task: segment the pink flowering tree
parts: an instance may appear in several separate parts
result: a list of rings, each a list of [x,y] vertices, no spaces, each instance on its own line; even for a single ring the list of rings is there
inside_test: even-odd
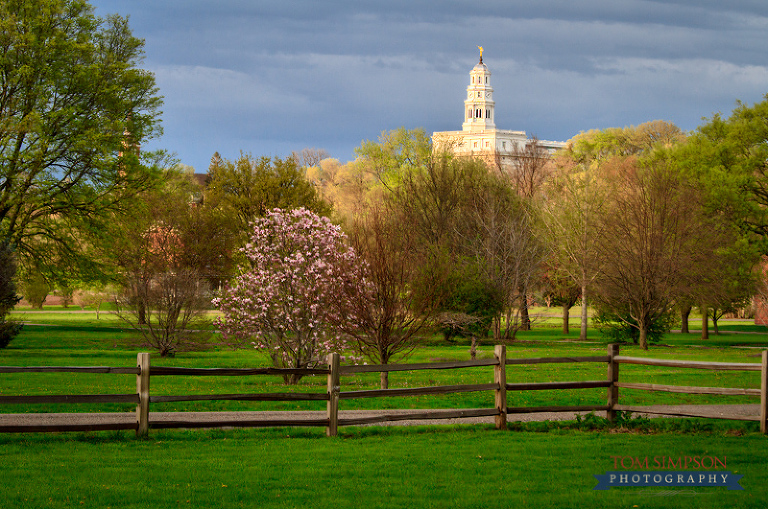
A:
[[[346,237],[337,226],[304,208],[288,211],[275,209],[252,223],[253,229],[250,240],[243,250],[251,265],[250,269],[239,276],[231,287],[225,289],[222,296],[213,302],[224,313],[217,323],[227,343],[234,346],[250,345],[267,354],[276,368],[307,368],[323,362],[328,353],[345,351],[348,346],[343,336],[331,325],[345,318],[339,315],[352,307],[341,305],[346,295],[355,295],[351,288],[364,289],[361,266],[355,251],[345,245]],[[285,375],[285,383],[296,384],[301,376]]]

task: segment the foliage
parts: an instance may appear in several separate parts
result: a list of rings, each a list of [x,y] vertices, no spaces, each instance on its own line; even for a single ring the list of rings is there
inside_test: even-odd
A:
[[[104,303],[113,300],[117,292],[111,285],[107,285],[100,283],[95,283],[82,286],[75,291],[73,297],[75,305],[79,305],[83,311],[88,305],[94,307],[96,312],[96,319],[99,320],[101,308]]]
[[[680,166],[689,176],[698,180],[709,192],[708,208],[713,213],[717,213],[737,223],[744,231],[756,234],[759,238],[751,237],[752,241],[759,240],[765,253],[768,231],[768,163],[768,93],[762,101],[750,106],[740,102],[727,119],[719,114],[715,115],[695,132],[689,142],[677,155]]]
[[[618,164],[614,181],[617,185],[610,201],[610,213],[602,220],[607,229],[601,248],[604,271],[598,290],[600,299],[614,309],[625,309],[631,314],[640,330],[640,345],[645,347],[644,335],[653,322],[666,313],[680,297],[689,298],[692,289],[699,289],[703,293],[712,292],[723,283],[713,277],[712,262],[717,258],[711,254],[734,242],[729,225],[707,214],[702,204],[704,191],[678,172],[665,153],[653,153],[644,161],[629,159],[613,160]]]
[[[618,312],[609,308],[599,307],[592,317],[592,321],[595,325],[610,342],[639,344],[640,334],[640,328],[636,319],[626,310]],[[667,312],[656,316],[647,326],[647,344],[655,344],[661,341],[664,335],[669,333],[672,327],[677,322],[673,309]]]
[[[422,293],[428,288],[418,283],[421,254],[417,247],[417,242],[403,216],[395,211],[376,207],[369,210],[368,214],[355,220],[349,240],[361,260],[360,275],[363,279],[344,286],[345,298],[334,303],[340,308],[336,316],[341,320],[333,325],[353,338],[355,351],[373,363],[388,364],[394,356],[406,356],[415,346],[415,337],[431,319],[435,311],[435,300]],[[382,390],[388,387],[388,373],[382,372],[380,378]]]
[[[13,249],[6,241],[0,243],[0,349],[5,348],[10,342],[22,330],[22,324],[16,321],[8,319],[8,315],[15,305],[19,302],[20,298],[17,294],[15,280],[17,267]]]
[[[537,280],[542,267],[549,254],[536,228],[538,223],[537,213],[528,200],[520,197],[505,179],[487,174],[482,190],[471,198],[471,204],[462,223],[458,226],[459,236],[463,241],[463,249],[466,254],[474,258],[483,279],[491,283],[493,291],[500,299],[499,312],[495,317],[494,338],[498,341],[514,341],[517,330],[530,330],[530,320],[528,316],[528,296]],[[502,315],[505,328],[501,331]]]
[[[209,308],[212,287],[227,278],[231,269],[234,234],[226,222],[219,221],[216,211],[189,201],[199,191],[189,174],[172,169],[166,172],[164,189],[144,195],[145,207],[142,212],[136,215],[133,222],[124,224],[123,243],[118,243],[116,256],[123,270],[122,279],[123,290],[119,299],[120,316],[140,334],[146,344],[156,349],[164,356],[177,352],[205,347],[210,334],[206,331],[208,322],[204,312]]]
[[[374,174],[369,171],[370,166],[364,158],[341,165],[337,159],[324,159],[318,165],[306,169],[307,178],[320,193],[324,199],[333,204],[334,217],[343,222],[352,222],[356,216],[364,214],[369,207],[375,206],[381,202],[381,187]]]
[[[30,304],[32,308],[38,309],[42,309],[43,305],[46,300],[51,288],[48,282],[40,271],[33,271],[32,273],[28,273],[22,282],[22,292],[25,298]]]
[[[481,270],[475,265],[465,266],[465,273],[454,272],[446,282],[448,298],[444,306],[445,310],[438,319],[445,341],[452,342],[454,337],[476,337],[483,338],[487,337],[494,318],[502,313],[504,300],[498,288],[482,274]]]
[[[253,223],[251,238],[243,250],[250,263],[250,269],[238,276],[233,286],[225,287],[221,297],[214,300],[225,316],[217,322],[227,343],[237,346],[243,346],[251,342],[255,348],[265,353],[276,367],[300,368],[317,365],[328,353],[346,351],[349,345],[331,325],[340,322],[343,317],[338,315],[339,309],[351,309],[341,303],[346,296],[356,292],[344,291],[347,287],[363,284],[360,272],[360,262],[355,251],[345,245],[346,236],[326,218],[321,217],[304,208],[291,211],[272,210],[263,218],[257,218]],[[286,375],[285,382],[294,384],[301,378],[296,375]]]
[[[578,301],[581,295],[581,287],[564,271],[557,265],[554,259],[544,265],[543,286],[544,298],[548,300],[548,305],[553,305],[562,306],[563,310],[563,333],[568,334],[570,330],[569,322],[570,310]]]
[[[15,244],[21,266],[28,270],[41,270],[54,280],[63,273],[75,273],[89,277],[105,269],[91,250],[108,224],[121,216],[139,192],[153,186],[157,173],[140,163],[136,148],[144,141],[160,133],[158,118],[161,103],[152,74],[137,67],[143,56],[143,42],[131,34],[127,20],[116,15],[103,19],[94,16],[93,7],[83,0],[8,0],[0,3],[0,168],[0,235]]]
[[[395,130],[382,132],[377,143],[370,140],[364,141],[361,146],[355,149],[355,153],[362,161],[367,171],[374,176],[379,183],[390,189],[397,186],[401,177],[405,172],[424,168],[432,158],[432,148],[429,137],[423,129],[415,129],[411,130],[401,127]]]
[[[269,210],[276,208],[287,209],[306,208],[320,215],[329,215],[332,207],[321,198],[316,189],[311,185],[295,157],[288,157],[284,159],[263,157],[257,159],[250,155],[241,153],[239,158],[234,162],[223,158],[217,153],[213,156],[209,168],[204,200],[208,207],[221,209],[225,216],[235,219],[236,230],[246,234],[249,230],[249,224],[256,219],[265,216]]]
[[[552,264],[569,277],[578,288],[581,298],[581,327],[579,339],[586,340],[588,333],[588,319],[587,310],[592,298],[591,285],[600,277],[601,271],[597,254],[603,232],[599,219],[604,214],[608,195],[607,180],[603,174],[603,158],[596,145],[600,132],[591,131],[575,137],[564,150],[557,154],[553,174],[544,187],[540,202],[541,217],[552,254]]]

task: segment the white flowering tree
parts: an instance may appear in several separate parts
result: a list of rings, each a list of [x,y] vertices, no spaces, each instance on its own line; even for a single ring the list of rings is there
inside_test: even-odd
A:
[[[316,366],[328,353],[345,351],[349,346],[331,324],[339,322],[350,307],[341,305],[346,295],[355,295],[348,289],[358,287],[365,291],[360,262],[354,250],[346,246],[344,233],[326,218],[321,218],[305,208],[288,211],[275,209],[252,223],[253,229],[250,241],[243,250],[251,265],[250,269],[240,275],[232,286],[225,289],[221,298],[215,299],[214,304],[220,308],[224,316],[217,322],[226,342],[234,346],[251,345],[267,354],[275,367],[302,368]],[[296,384],[300,377],[296,375],[288,375],[283,378],[287,384]]]

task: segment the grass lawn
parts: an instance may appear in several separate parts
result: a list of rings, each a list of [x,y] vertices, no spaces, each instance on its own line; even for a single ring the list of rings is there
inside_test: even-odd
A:
[[[3,507],[312,507],[683,507],[768,507],[768,438],[757,433],[756,423],[698,420],[633,420],[616,429],[590,418],[583,422],[513,424],[510,431],[499,432],[486,425],[461,426],[341,428],[339,438],[326,438],[322,429],[291,429],[152,431],[148,440],[137,440],[132,433],[0,434],[0,458],[5,468],[0,493]],[[25,315],[30,324],[0,355],[0,365],[134,365],[139,348],[112,315],[88,313],[57,312]],[[594,475],[616,470],[612,456],[655,457],[714,456],[727,459],[727,471],[742,475],[743,492],[717,488],[663,489],[618,488],[596,492]],[[718,361],[759,362],[759,349],[768,346],[768,331],[743,323],[732,323],[740,329],[702,342],[697,335],[670,334],[646,353],[631,345],[621,347],[625,355]],[[135,391],[135,375],[5,374],[0,377],[0,394],[73,394],[126,393]],[[152,394],[230,393],[256,391],[325,391],[325,377],[305,377],[296,388],[285,388],[278,377],[158,377],[152,381]],[[543,321],[507,349],[509,357],[530,357],[602,355],[607,349],[599,334],[591,330],[591,343],[577,342],[578,330],[563,336],[556,321]],[[704,371],[622,365],[621,380],[683,385],[759,387],[758,373]],[[492,406],[492,393],[471,393],[448,396],[343,400],[340,408],[468,408]],[[605,379],[605,364],[507,366],[508,382]],[[222,350],[181,354],[174,358],[153,357],[152,364],[199,367],[240,367],[265,365],[264,358],[255,352]],[[391,387],[492,382],[492,368],[391,373]],[[509,405],[603,404],[606,389],[509,393]],[[695,396],[622,390],[621,404],[728,403],[757,403],[755,397]],[[151,406],[153,410],[196,410],[323,409],[324,403],[195,402]],[[431,337],[406,362],[427,362],[470,358],[467,344],[447,345]],[[3,405],[0,412],[57,411],[132,411],[131,405]],[[378,373],[343,377],[342,390],[378,387]],[[493,345],[482,345],[479,356],[491,357]]]
[[[552,508],[679,507],[764,508],[768,500],[765,487],[768,482],[768,439],[759,435],[732,436],[720,434],[640,434],[554,430],[546,433],[522,431],[500,432],[484,426],[417,428],[362,428],[345,430],[340,437],[328,439],[321,432],[289,429],[231,431],[157,432],[147,441],[110,434],[34,436],[0,436],[0,453],[5,471],[0,493],[5,507],[97,508],[236,507],[387,508],[396,507],[433,508],[520,507]],[[663,488],[616,488],[606,491],[593,491],[598,481],[592,476],[616,470],[612,456],[639,458],[701,456],[715,456],[726,462],[726,471],[745,476],[740,481],[743,491],[731,491],[725,488],[677,488],[676,496]]]

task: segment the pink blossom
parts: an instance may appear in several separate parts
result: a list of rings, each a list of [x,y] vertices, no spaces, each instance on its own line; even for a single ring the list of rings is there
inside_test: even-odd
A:
[[[275,209],[252,223],[253,231],[249,242],[242,250],[251,263],[250,269],[242,273],[214,304],[220,308],[225,316],[217,322],[228,342],[240,340],[245,345],[252,338],[259,338],[252,343],[255,348],[267,352],[278,367],[306,367],[316,363],[331,352],[341,352],[349,348],[346,339],[330,326],[339,300],[347,298],[342,290],[347,285],[367,285],[362,276],[361,263],[354,250],[346,245],[346,237],[337,226],[303,208],[290,211]]]

